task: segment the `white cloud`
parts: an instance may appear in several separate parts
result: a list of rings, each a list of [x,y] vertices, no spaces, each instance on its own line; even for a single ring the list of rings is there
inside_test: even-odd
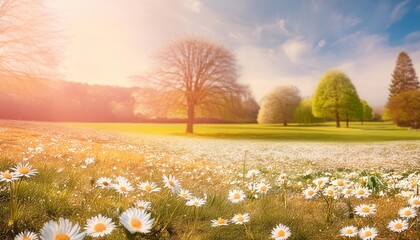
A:
[[[310,44],[304,40],[298,39],[296,38],[292,39],[294,38],[290,39],[289,39],[284,43],[281,45],[283,51],[290,60],[292,62],[296,64],[301,63],[302,63],[304,57],[311,53],[312,48]]]
[[[184,6],[188,8],[190,10],[197,13],[200,13],[201,9],[201,6],[202,4],[200,0],[183,0],[183,2]]]
[[[291,34],[291,32],[286,28],[286,24],[284,19],[281,19],[277,21],[277,24],[285,35],[290,36]]]
[[[401,19],[408,11],[409,10],[405,8],[405,5],[410,1],[408,0],[401,2],[398,4],[396,6],[393,10],[391,14],[391,18],[390,19],[391,23],[395,22]]]
[[[413,32],[405,36],[404,39],[405,42],[420,42],[420,31],[416,31],[418,32]]]
[[[320,48],[324,47],[326,45],[326,41],[327,40],[323,39],[319,41],[317,46]]]

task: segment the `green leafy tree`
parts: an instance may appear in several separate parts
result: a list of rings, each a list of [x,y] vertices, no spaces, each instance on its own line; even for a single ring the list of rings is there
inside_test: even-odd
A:
[[[296,121],[301,124],[311,124],[318,123],[323,121],[323,118],[318,118],[313,115],[312,110],[312,100],[311,98],[307,98],[302,101],[296,109],[294,114],[295,118]]]
[[[340,128],[340,116],[345,118],[347,128],[349,125],[349,119],[357,117],[361,110],[361,103],[358,95],[356,89],[347,75],[339,71],[331,71],[326,73],[318,85],[315,94],[313,98],[312,109],[314,116],[319,117],[330,117],[335,118],[336,126]]]
[[[287,126],[288,122],[292,120],[294,111],[301,101],[300,92],[298,88],[294,86],[283,86],[275,88],[272,92],[267,94],[264,98],[259,112],[257,121],[261,124],[274,123],[280,123],[282,122],[284,126]]]
[[[420,90],[409,90],[411,91],[406,91],[398,94],[392,97],[389,101],[387,105],[389,112],[390,118],[399,126],[411,127],[416,129],[420,128]]]
[[[392,75],[392,79],[389,90],[390,91],[389,98],[391,98],[396,95],[400,93],[405,91],[419,89],[420,85],[414,68],[412,62],[410,58],[406,52],[400,52],[398,56],[395,68]]]
[[[373,110],[368,104],[365,100],[361,99],[361,106],[362,104],[360,115],[361,124],[362,124],[367,120],[371,120],[373,117]]]

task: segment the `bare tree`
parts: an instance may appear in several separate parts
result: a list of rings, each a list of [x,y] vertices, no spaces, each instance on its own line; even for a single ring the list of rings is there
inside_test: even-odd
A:
[[[52,16],[45,7],[42,0],[2,0],[0,3],[0,78],[18,79],[37,76],[36,77],[44,76],[48,75],[56,64],[56,52],[53,52],[54,47],[58,42],[56,37],[57,33],[52,26]]]
[[[247,88],[237,82],[238,77],[236,60],[232,53],[225,47],[219,43],[204,39],[195,37],[186,37],[169,42],[158,54],[156,58],[159,68],[146,78],[152,85],[159,95],[159,102],[155,105],[166,106],[165,111],[174,111],[178,114],[182,114],[187,116],[187,124],[186,133],[193,133],[193,125],[197,113],[210,112],[214,113],[228,108],[233,99],[242,94],[248,92]],[[160,107],[158,109],[162,110],[164,108]]]

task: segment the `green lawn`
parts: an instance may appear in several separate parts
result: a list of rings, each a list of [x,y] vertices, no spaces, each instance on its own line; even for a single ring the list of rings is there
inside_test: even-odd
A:
[[[79,127],[121,132],[164,135],[171,135],[197,137],[219,138],[232,139],[250,139],[265,140],[288,141],[305,141],[338,142],[358,142],[381,141],[412,140],[420,140],[420,131],[414,131],[404,128],[400,128],[388,122],[373,123],[369,122],[362,125],[359,123],[351,123],[349,128],[343,127],[337,129],[333,123],[325,123],[314,126],[308,126],[292,124],[286,127],[275,124],[262,125],[256,124],[196,124],[194,127],[195,135],[185,134],[185,124],[147,124],[143,123],[139,124],[125,123],[64,123],[65,125]]]

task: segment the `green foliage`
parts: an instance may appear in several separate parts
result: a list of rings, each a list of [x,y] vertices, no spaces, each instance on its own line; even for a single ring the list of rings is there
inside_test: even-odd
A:
[[[308,99],[303,100],[296,109],[294,113],[294,117],[297,122],[301,124],[311,124],[323,122],[325,120],[322,118],[318,118],[313,115],[312,110],[312,99],[308,98]]]
[[[318,85],[313,99],[312,110],[315,117],[331,117],[336,119],[337,127],[339,127],[340,117],[344,117],[347,121],[351,118],[357,118],[357,117],[361,110],[361,104],[356,89],[347,75],[338,71],[331,71],[326,73]]]
[[[371,120],[373,117],[373,110],[368,104],[365,100],[361,99],[362,108],[361,109],[362,111],[360,113],[360,118],[362,122],[366,120]]]
[[[406,52],[400,52],[398,56],[395,68],[392,75],[392,80],[389,88],[390,92],[389,99],[396,95],[405,91],[418,89],[420,88],[420,84],[411,60]]]
[[[388,101],[387,107],[389,110],[389,114],[391,118],[397,125],[402,126],[408,126],[416,129],[420,128],[420,90],[413,90],[409,91],[406,91],[398,94],[390,98],[389,103]]]

